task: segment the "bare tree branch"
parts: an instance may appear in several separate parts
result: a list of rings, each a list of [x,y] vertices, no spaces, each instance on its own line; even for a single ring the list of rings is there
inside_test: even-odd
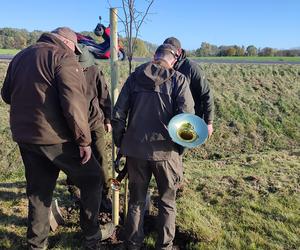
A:
[[[126,10],[127,10],[128,5],[124,5],[126,4],[124,0],[122,0],[123,10],[125,18],[125,22],[123,22],[125,29],[125,34],[128,39],[127,34],[129,34],[128,25],[128,15]]]
[[[148,14],[151,7],[154,2],[154,0],[145,0],[146,3],[147,1],[147,7],[145,11],[140,11],[136,9],[136,1],[134,0],[122,0],[122,6],[124,17],[122,18],[118,15],[117,15],[119,19],[124,26],[125,31],[125,35],[127,42],[127,56],[129,63],[129,73],[131,73],[131,65],[134,52],[137,43],[137,39],[139,35],[140,29],[143,23],[145,23],[145,19]]]
[[[140,22],[138,23],[137,24],[135,36],[133,43],[133,49],[136,43],[138,34],[139,34],[139,30],[141,26],[144,22],[145,17],[147,16],[149,11],[151,7],[154,2],[154,0],[150,0],[149,3],[149,4]]]

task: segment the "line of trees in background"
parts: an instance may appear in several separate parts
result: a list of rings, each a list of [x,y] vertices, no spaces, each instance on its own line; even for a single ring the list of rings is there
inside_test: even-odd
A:
[[[191,51],[187,51],[189,56],[207,57],[212,56],[300,56],[300,48],[292,49],[280,50],[269,47],[262,48],[258,48],[253,45],[247,47],[234,45],[230,46],[217,46],[206,42],[202,42],[200,48]],[[25,29],[5,28],[0,28],[0,48],[9,49],[22,49],[35,43],[44,31],[37,30],[30,32]],[[152,56],[157,46],[157,45],[138,39],[136,45],[135,52],[135,56],[140,57],[145,57]],[[92,36],[97,42],[98,37],[95,36],[93,32],[81,32],[82,34]],[[121,43],[122,41],[126,46],[126,40],[120,36]],[[102,41],[98,39],[99,43]]]
[[[216,56],[300,56],[300,48],[280,50],[269,47],[262,48],[258,48],[253,45],[249,45],[248,47],[234,45],[230,46],[217,46],[206,42],[202,42],[201,47],[193,51],[190,51],[190,55],[195,56],[203,57]]]
[[[25,29],[4,28],[0,28],[0,48],[7,49],[22,49],[30,45],[34,44],[43,32],[41,31],[36,30],[31,32],[29,32]]]
[[[25,29],[5,28],[0,28],[0,48],[5,49],[23,49],[35,43],[39,38],[44,31],[37,30],[30,32]],[[141,39],[137,39],[135,47],[135,55],[139,57],[144,57],[151,56],[155,50],[157,46],[153,44],[146,42],[142,41]],[[96,42],[100,43],[103,41],[92,32],[83,31],[85,32],[80,32],[81,34],[91,36]],[[120,36],[120,41],[124,44],[126,49],[126,40]]]

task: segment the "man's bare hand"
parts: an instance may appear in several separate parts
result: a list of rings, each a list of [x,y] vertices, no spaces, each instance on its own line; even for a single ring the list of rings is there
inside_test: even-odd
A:
[[[104,124],[105,130],[107,132],[111,132],[112,131],[112,127],[110,123],[106,124]]]
[[[81,159],[82,157],[82,164],[84,164],[88,162],[91,157],[92,151],[90,146],[82,147],[84,146],[79,146],[80,154]]]
[[[208,136],[210,137],[212,135],[213,131],[213,124],[209,124],[207,125],[208,129]]]

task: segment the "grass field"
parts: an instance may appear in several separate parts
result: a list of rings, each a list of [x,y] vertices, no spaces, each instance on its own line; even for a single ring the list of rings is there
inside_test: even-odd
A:
[[[300,66],[284,65],[251,65],[203,64],[202,66],[214,90],[216,109],[216,118],[214,122],[215,133],[203,146],[187,151],[184,157],[185,186],[177,201],[178,206],[176,242],[184,249],[209,249],[284,250],[300,249],[300,129]],[[0,102],[0,249],[24,249],[25,245],[27,202],[25,192],[25,180],[21,161],[16,145],[12,142],[8,122],[8,106]],[[77,214],[75,212],[67,221],[67,226],[60,227],[58,231],[50,236],[50,249],[80,249],[82,238],[79,227]],[[62,207],[70,203],[64,183],[59,180],[55,195]],[[147,236],[144,249],[153,249],[155,231]],[[127,66],[120,64],[120,84],[127,78]],[[0,62],[0,86],[2,82],[8,65]],[[109,63],[102,63],[103,69],[109,83]],[[107,149],[109,154],[110,146],[110,136],[107,136]],[[154,201],[158,194],[152,185]]]
[[[260,61],[267,62],[300,62],[300,57],[281,57],[277,56],[271,57],[253,56],[250,57],[246,56],[226,56],[222,57],[192,57],[192,59],[211,60],[215,60],[220,61],[224,60],[237,61],[251,61],[262,62]]]
[[[20,50],[14,49],[0,49],[0,54],[7,55],[13,55],[17,54]]]
[[[220,61],[224,60],[235,61],[243,61],[270,62],[300,62],[300,57],[280,57],[276,56],[272,57],[265,57],[255,56],[251,57],[245,56],[235,56],[229,57],[231,56],[228,56],[224,57],[190,57],[193,59],[200,59],[205,61],[205,60],[209,61],[210,60],[214,60]],[[21,50],[13,49],[0,49],[0,56],[1,54],[10,55],[14,55],[20,51]]]

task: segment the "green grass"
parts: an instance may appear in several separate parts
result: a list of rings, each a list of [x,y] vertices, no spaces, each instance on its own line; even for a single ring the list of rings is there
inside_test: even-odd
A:
[[[238,60],[247,61],[256,61],[261,62],[259,61],[274,62],[272,61],[281,62],[300,62],[300,57],[284,57],[276,56],[272,57],[256,56],[227,56],[219,57],[213,56],[215,57],[191,57],[192,59],[211,60],[230,60],[234,61]]]
[[[0,54],[7,55],[13,55],[17,54],[20,50],[18,49],[0,49]]]
[[[180,229],[194,235],[200,242],[193,244],[199,249],[297,249],[300,245],[299,235],[300,231],[300,215],[299,176],[300,165],[299,158],[300,150],[293,151],[273,151],[257,154],[248,154],[238,155],[214,161],[201,161],[189,159],[185,161],[187,183],[185,191],[178,201],[178,208],[179,212],[177,222]]]
[[[216,113],[213,136],[201,147],[187,151],[184,157],[185,187],[177,201],[178,207],[177,223],[179,242],[185,241],[184,249],[223,249],[239,249],[243,250],[266,249],[274,250],[289,249],[300,249],[300,133],[299,129],[300,117],[300,67],[289,65],[247,65],[203,64],[202,66],[214,90]],[[0,249],[23,249],[25,245],[27,202],[25,194],[25,182],[22,164],[16,144],[12,142],[8,122],[8,107],[0,100],[0,145],[0,167]],[[50,236],[50,249],[80,249],[82,238],[79,227],[77,214],[76,213],[67,220],[68,227],[60,227],[58,231]],[[55,196],[63,206],[70,202],[65,186],[60,180],[57,186]],[[127,79],[128,69],[126,63],[120,63],[120,85]],[[149,250],[154,248],[155,232],[145,238],[145,245]],[[0,86],[4,78],[8,63],[0,63]],[[108,83],[110,79],[109,62],[101,62]],[[107,136],[107,153],[110,154],[110,136]],[[60,179],[64,179],[63,174]]]

